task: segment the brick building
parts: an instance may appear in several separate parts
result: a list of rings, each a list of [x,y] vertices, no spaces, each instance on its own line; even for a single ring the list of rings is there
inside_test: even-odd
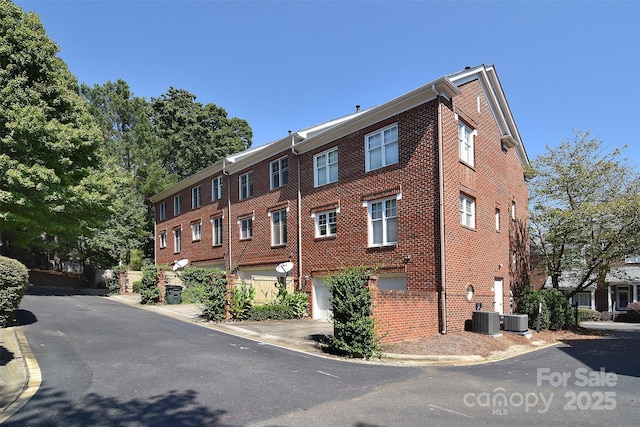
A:
[[[517,222],[527,222],[527,189],[524,173],[528,158],[494,67],[482,65],[444,76],[384,104],[293,133],[275,141],[226,158],[152,197],[156,205],[156,263],[165,265],[186,257],[191,265],[214,266],[236,271],[243,280],[277,276],[275,265],[289,260],[295,265],[290,274],[297,286],[310,294],[313,318],[326,318],[330,309],[325,277],[343,266],[375,266],[375,313],[381,335],[389,342],[462,329],[479,303],[484,310],[509,312],[510,293],[519,262],[510,232]]]

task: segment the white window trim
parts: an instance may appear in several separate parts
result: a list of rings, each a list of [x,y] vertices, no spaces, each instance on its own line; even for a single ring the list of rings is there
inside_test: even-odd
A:
[[[212,246],[222,246],[223,242],[224,226],[224,216],[223,215],[221,216],[211,217],[210,221],[212,224]],[[220,222],[220,234],[221,235],[217,236],[216,232],[216,228],[215,221],[216,221],[219,220]],[[219,243],[216,242],[216,237],[220,237],[219,238]]]
[[[288,183],[288,157],[284,156],[269,163],[270,188],[271,190],[282,187]],[[278,168],[278,173],[277,173],[279,185],[275,185],[274,181],[273,165],[276,164]],[[285,168],[282,167],[282,163],[283,159],[287,161],[287,167]],[[286,177],[287,182],[282,182],[284,181],[283,177]]]
[[[174,216],[176,216],[182,214],[182,208],[181,195],[177,195],[175,196],[174,197]]]
[[[464,194],[460,194],[460,222],[463,226],[474,229],[476,228],[476,200]]]
[[[253,196],[253,171],[250,171],[243,174],[239,175],[238,180],[239,188],[239,200],[245,200]],[[247,187],[247,195],[244,197],[242,197],[242,193],[243,187]],[[243,176],[247,178],[245,186],[242,184],[242,180]],[[252,179],[249,181],[249,177]]]
[[[191,223],[192,237],[192,242],[199,241],[201,240],[202,234],[202,221],[198,222]]]
[[[178,229],[174,229],[173,231],[174,245],[174,253],[179,253],[181,252],[182,234],[182,229],[180,228]],[[179,234],[179,239],[178,237]]]
[[[501,213],[499,208],[496,208],[495,211],[495,223],[496,231],[498,232],[500,231],[501,223],[500,213]]]
[[[366,172],[370,171],[375,170],[389,166],[393,164],[397,164],[399,160],[399,143],[398,124],[396,123],[365,135],[364,139],[365,147],[365,168]],[[385,131],[396,127],[396,133],[397,137],[395,141],[396,149],[397,150],[396,157],[397,157],[396,162],[386,164],[385,158],[386,160],[386,147],[392,143],[385,144],[383,139],[380,147],[382,152],[382,163],[380,167],[372,168],[370,164],[370,151],[368,145],[368,139],[372,136],[378,134],[384,134]]]
[[[475,139],[478,133],[476,129],[473,129],[460,119],[456,113],[455,118],[458,123],[458,131],[459,153],[459,159],[463,162],[473,167],[475,166]],[[460,137],[460,129],[462,126],[466,132],[466,139],[462,140]],[[470,146],[468,150],[464,149],[466,145]]]
[[[211,186],[212,190],[211,195],[211,199],[212,201],[216,201],[222,199],[222,178],[220,175],[219,177],[213,178],[211,182]],[[217,182],[219,182],[219,185],[216,185]]]
[[[282,232],[282,227],[280,230],[280,235],[279,237],[281,241],[278,243],[276,243],[275,238],[274,224],[273,220],[272,213],[277,213],[284,212],[285,222],[285,226],[286,228],[287,219],[289,211],[289,207],[285,207],[287,208],[270,211],[269,210],[268,215],[271,219],[270,224],[271,222],[271,246],[285,246],[287,243],[287,236],[286,229],[284,235]]]
[[[166,220],[166,202],[161,202],[159,205],[159,220],[162,221]]]
[[[162,249],[166,248],[167,239],[167,235],[166,230],[165,232],[161,232],[159,235],[159,248]]]
[[[201,202],[201,196],[202,190],[201,186],[196,186],[191,189],[191,205],[192,209],[195,209],[201,207],[202,203]]]
[[[331,180],[330,167],[334,164],[338,165],[339,162],[338,147],[335,147],[317,154],[313,156],[314,185],[314,187],[318,187],[329,184],[335,182],[339,181],[339,169],[335,180]],[[326,162],[323,167],[325,170],[325,176],[326,180],[323,184],[319,184],[319,179],[320,175],[318,170],[317,159],[323,156],[326,158]],[[335,162],[329,164],[329,155],[334,152],[338,155]]]
[[[337,215],[341,209],[337,208],[335,209],[330,209],[325,211],[317,212],[312,213],[311,217],[314,219],[315,229],[315,238],[322,238],[335,237],[337,234]],[[330,213],[335,213],[336,217],[336,233],[331,233],[329,225],[330,224],[328,220]],[[327,215],[327,225],[326,223],[327,230],[327,234],[320,234],[320,226],[319,221],[321,216]]]
[[[240,219],[237,220],[237,224],[239,225],[239,230],[240,240],[249,240],[253,238],[253,223],[255,219],[255,215],[250,217],[244,217]],[[242,222],[247,220],[251,220],[251,236],[245,237],[243,237],[242,232]]]
[[[402,193],[398,193],[395,197],[387,197],[363,202],[363,207],[367,207],[367,217],[368,239],[368,247],[377,247],[394,246],[398,244],[398,241],[387,241],[387,228],[388,218],[384,215],[382,219],[383,229],[383,243],[373,243],[373,231],[371,209],[372,204],[380,202],[384,202],[395,199],[397,201],[402,200]],[[396,203],[396,222],[398,219],[398,207]],[[386,209],[383,209],[383,212],[386,216]],[[398,224],[398,230],[399,228],[399,222]]]

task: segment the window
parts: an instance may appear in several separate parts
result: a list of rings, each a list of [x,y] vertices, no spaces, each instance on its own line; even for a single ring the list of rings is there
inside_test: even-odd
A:
[[[213,218],[211,220],[212,224],[213,236],[213,246],[218,246],[222,245],[223,241],[223,218],[222,216]]]
[[[370,171],[399,162],[398,161],[398,130],[397,125],[393,125],[382,130],[365,136],[366,164],[366,171]]]
[[[181,250],[181,229],[175,229],[174,231],[173,229],[174,241],[174,253],[179,253]]]
[[[397,243],[398,234],[397,211],[397,198],[369,202],[369,222],[368,226],[369,242],[369,246],[379,246],[392,245]]]
[[[159,236],[159,246],[162,250],[162,248],[166,248],[167,237],[166,232],[162,232]]]
[[[501,209],[497,208],[495,210],[495,225],[496,231],[499,231],[500,229],[500,210]]]
[[[191,224],[192,234],[192,241],[199,241],[201,238],[201,222],[196,222],[198,223],[193,223]]]
[[[335,236],[337,233],[337,217],[336,210],[332,210],[330,211],[317,213],[315,214],[316,228],[316,237],[326,237]]]
[[[240,239],[251,239],[252,237],[252,228],[253,218],[247,218],[239,221],[240,225]]]
[[[270,189],[274,189],[286,185],[288,182],[288,161],[287,157],[283,157],[270,163],[271,179]]]
[[[511,216],[512,220],[516,221],[516,202],[514,201],[512,201],[511,210]]]
[[[460,221],[462,225],[472,228],[475,228],[475,201],[471,198],[464,195],[460,195]]]
[[[174,197],[174,216],[181,214],[181,195],[178,195]]]
[[[222,177],[217,177],[212,180],[212,201],[214,201],[218,200],[222,198]]]
[[[338,149],[334,148],[314,156],[314,186],[316,187],[338,181]]]
[[[287,218],[286,220],[287,213],[285,208],[283,210],[271,212],[270,214],[271,218],[272,230],[272,246],[283,245],[287,243]]]
[[[243,200],[253,196],[253,172],[249,172],[239,176],[239,200]]]
[[[166,202],[161,202],[159,205],[159,220],[162,221],[166,219]]]
[[[201,206],[201,188],[202,187],[199,186],[192,188],[192,201],[191,205],[193,209],[197,208]]]
[[[581,307],[591,308],[591,292],[578,292],[575,296],[575,300],[573,301],[577,302],[578,306]]]
[[[471,166],[474,166],[474,136],[476,132],[471,130],[470,128],[460,121],[458,121],[459,154],[460,160],[461,160]]]

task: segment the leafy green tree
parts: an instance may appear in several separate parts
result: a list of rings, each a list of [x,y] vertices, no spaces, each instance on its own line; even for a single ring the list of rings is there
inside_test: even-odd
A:
[[[151,100],[152,110],[152,122],[161,141],[161,157],[164,161],[163,166],[171,173],[176,175],[181,179],[189,176],[207,167],[225,156],[247,149],[251,146],[252,131],[246,120],[235,118],[228,118],[226,110],[211,103],[204,105],[196,101],[196,96],[183,89],[176,89],[172,87],[167,93]]]
[[[101,140],[100,131],[78,91],[78,83],[58,55],[59,47],[47,37],[39,18],[33,13],[25,13],[11,2],[1,1],[0,6],[0,235],[4,249],[10,245],[26,247],[35,241],[46,242],[40,236],[49,235],[70,242],[103,220],[101,213],[106,200],[101,175],[95,171],[99,167],[97,151]]]
[[[602,142],[590,137],[588,132],[575,131],[575,139],[565,140],[555,149],[547,148],[547,153],[538,157],[532,162],[533,178],[530,182],[530,216],[532,242],[541,257],[554,288],[558,289],[561,281],[567,281],[576,288],[567,296],[571,296],[602,279],[612,264],[627,255],[638,251],[640,247],[640,178],[637,170],[626,164],[620,148],[605,154]]]

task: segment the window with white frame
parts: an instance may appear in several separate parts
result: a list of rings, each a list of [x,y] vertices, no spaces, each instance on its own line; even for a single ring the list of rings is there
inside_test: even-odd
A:
[[[500,210],[501,209],[497,208],[495,210],[495,225],[496,231],[500,231]]]
[[[240,227],[240,238],[241,240],[246,239],[251,239],[252,237],[253,222],[253,218],[244,218],[239,221]]]
[[[166,219],[166,202],[161,202],[159,205],[159,220],[162,221]]]
[[[315,214],[316,233],[315,234],[316,237],[331,237],[337,235],[337,211],[334,209],[329,211],[316,213]]]
[[[574,301],[577,302],[577,303],[579,307],[587,308],[591,308],[591,292],[579,292],[574,295]]]
[[[212,201],[214,201],[218,200],[222,198],[222,176],[212,179]]]
[[[201,186],[197,186],[197,187],[192,188],[192,202],[191,204],[193,209],[197,208],[201,206]]]
[[[251,171],[246,173],[239,176],[239,200],[243,200],[253,196],[253,172]]]
[[[176,195],[174,198],[174,216],[181,214],[182,208],[182,206],[181,195]]]
[[[199,241],[201,238],[201,222],[191,223],[192,235],[192,241]]]
[[[514,201],[512,201],[511,210],[511,216],[512,220],[516,221],[516,202]]]
[[[369,171],[393,164],[398,163],[398,129],[397,125],[393,125],[365,136],[366,166],[366,171]]]
[[[272,242],[272,246],[276,246],[283,245],[287,243],[287,209],[276,211],[270,212],[271,220]]]
[[[166,232],[163,232],[159,234],[159,246],[161,249],[166,248],[167,240],[167,236]]]
[[[314,186],[317,187],[334,182],[338,181],[338,149],[336,147],[314,156]]]
[[[211,219],[212,225],[212,241],[213,246],[218,246],[222,245],[223,241],[223,216],[218,216],[220,217],[215,217]]]
[[[477,132],[474,131],[461,121],[458,121],[458,129],[459,151],[459,159],[471,166],[474,166],[474,137]]]
[[[460,198],[460,221],[462,225],[472,228],[475,228],[475,200],[461,193]]]
[[[181,252],[181,229],[175,229],[173,230],[174,244],[174,253],[178,253]]]
[[[368,202],[368,241],[370,247],[392,245],[397,244],[398,238],[397,203],[397,197],[392,198]]]
[[[288,182],[288,157],[283,157],[270,163],[270,188],[273,189],[286,185]]]

